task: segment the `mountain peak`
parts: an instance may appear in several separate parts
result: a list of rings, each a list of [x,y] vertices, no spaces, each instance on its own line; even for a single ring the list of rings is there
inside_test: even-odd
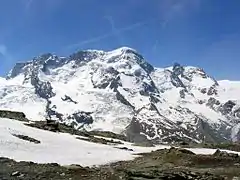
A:
[[[7,80],[0,80],[0,107],[8,108],[13,110],[22,111],[31,119],[39,120],[47,118],[56,119],[61,122],[79,128],[84,128],[88,130],[101,129],[106,131],[125,132],[127,125],[134,124],[135,120],[139,124],[137,133],[130,127],[128,132],[135,139],[145,135],[147,139],[157,142],[176,141],[183,138],[187,141],[201,142],[205,135],[210,136],[210,140],[226,139],[230,141],[233,127],[238,123],[240,108],[239,104],[240,100],[238,94],[240,86],[224,82],[217,86],[217,82],[212,78],[201,68],[186,66],[176,63],[172,67],[166,68],[155,68],[141,55],[134,49],[127,47],[122,47],[111,51],[85,50],[78,51],[67,57],[60,57],[50,53],[43,54],[25,63],[17,63],[10,73]],[[238,129],[234,129],[234,139],[240,139],[238,136]]]
[[[115,49],[115,51],[119,51],[127,53],[137,53],[137,50],[136,50],[132,48],[123,46],[124,47],[122,47]]]
[[[184,69],[183,65],[182,67],[179,63],[174,63],[172,70],[174,75],[178,76],[183,74]]]

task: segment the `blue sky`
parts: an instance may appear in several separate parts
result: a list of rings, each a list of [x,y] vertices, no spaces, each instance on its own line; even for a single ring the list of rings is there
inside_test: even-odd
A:
[[[211,75],[219,79],[223,79],[240,80],[240,1],[238,0],[0,0],[0,75],[2,76],[6,74],[16,62],[29,60],[33,57],[46,52],[52,52],[61,55],[67,55],[79,49],[101,49],[108,50],[123,46],[128,46],[138,50],[149,62],[155,66],[162,67],[169,66],[176,62],[186,65],[200,66]]]

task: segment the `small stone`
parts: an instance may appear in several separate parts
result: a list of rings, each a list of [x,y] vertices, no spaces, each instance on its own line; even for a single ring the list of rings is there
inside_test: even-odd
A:
[[[60,176],[65,176],[65,173],[61,173]]]
[[[25,176],[26,175],[22,174],[19,176],[17,177],[21,178]]]
[[[14,172],[10,175],[13,176],[20,176],[22,174],[18,171]]]

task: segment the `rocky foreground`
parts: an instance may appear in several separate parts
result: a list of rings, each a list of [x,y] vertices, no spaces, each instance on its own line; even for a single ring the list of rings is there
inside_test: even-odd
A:
[[[171,148],[143,154],[139,157],[132,161],[119,162],[98,167],[86,168],[76,165],[72,165],[67,167],[63,167],[57,164],[38,164],[30,162],[18,162],[5,158],[0,158],[0,180],[12,180],[19,179],[30,180],[34,179],[38,180],[42,179],[63,180],[131,180],[145,180],[149,179],[162,180],[223,180],[236,180],[240,178],[240,158],[238,155],[225,153],[218,150],[212,155],[197,155],[187,150],[183,149]]]

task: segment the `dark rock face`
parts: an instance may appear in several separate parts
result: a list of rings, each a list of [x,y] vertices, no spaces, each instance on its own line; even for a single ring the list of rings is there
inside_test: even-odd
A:
[[[54,96],[55,96],[55,92],[54,94],[53,89],[50,82],[42,82],[36,79],[34,81],[35,93],[39,95],[41,98],[48,99]]]
[[[73,100],[72,99],[70,96],[65,95],[63,98],[60,98],[64,101],[71,102],[75,104],[77,104],[77,102]]]
[[[78,121],[76,122],[84,125],[88,125],[93,123],[93,119],[90,112],[86,112],[81,111],[77,112],[67,117],[67,119],[72,119]]]
[[[179,94],[180,92],[180,97],[184,99],[186,95],[184,94],[188,92],[184,89],[183,89],[181,90],[180,90]]]
[[[19,138],[20,139],[31,142],[36,144],[40,144],[41,142],[40,141],[25,135],[15,134],[11,134],[14,136]]]
[[[143,82],[142,86],[142,90],[140,90],[140,94],[144,96],[148,96],[152,93],[158,93],[158,91],[153,82],[150,84],[149,84],[145,82]]]
[[[206,94],[207,92],[207,88],[203,88],[202,90],[201,88],[201,93]]]
[[[208,91],[207,94],[207,95],[211,96],[212,95],[217,95],[217,91],[215,87],[217,87],[215,85],[213,86],[211,86]]]
[[[130,149],[126,147],[115,147],[118,149],[129,151],[135,151],[132,149]]]
[[[228,101],[220,107],[219,106],[219,111],[224,115],[226,115],[232,112],[233,107],[237,104],[236,103],[230,100]]]
[[[240,108],[239,108],[235,110],[233,112],[234,117],[240,118]]]
[[[179,73],[179,71],[182,72],[179,70],[176,72],[171,74],[171,80],[172,84],[176,87],[179,87],[186,88],[182,81],[180,79],[177,75],[177,74],[174,73]]]
[[[129,49],[128,48],[125,52],[125,54],[134,54],[134,57],[136,61],[140,66],[141,67],[149,74],[154,70],[154,67],[150,64],[144,60],[143,56],[142,56],[133,50]]]
[[[42,59],[41,66],[40,65],[42,72],[46,73],[44,74],[49,74],[49,69],[55,68],[59,67],[63,65],[67,62],[67,58],[60,58],[54,55],[50,54],[45,54],[47,55],[43,55],[41,56],[43,60]]]
[[[111,75],[117,76],[119,73],[117,70],[112,67],[108,67],[106,70],[106,73],[113,74]]]
[[[91,59],[96,59],[97,57],[101,57],[103,54],[92,51],[79,51],[71,55],[70,56],[68,61],[74,60],[76,63],[77,64],[78,64],[85,61],[86,62],[93,60]]]
[[[93,123],[93,119],[90,112],[86,112],[81,111],[74,113],[68,116],[67,119],[72,120],[73,120],[72,124],[73,126],[78,124],[82,124],[81,125],[82,128],[84,125],[88,125]],[[51,103],[48,103],[47,109],[46,112],[47,110],[48,119],[54,119],[58,121],[63,122],[63,114],[60,113],[55,110],[55,106],[51,107],[50,106]]]
[[[160,113],[156,107],[155,104],[152,103],[149,108],[149,110],[153,112],[153,113],[156,112],[155,117],[152,118],[148,116],[144,117],[141,116],[145,116],[144,115],[140,115],[144,120],[138,119],[138,114],[141,114],[141,112],[144,108],[138,109],[140,110],[135,111],[135,115],[132,120],[130,124],[127,128],[127,137],[128,137],[130,141],[139,141],[139,138],[142,142],[147,137],[150,141],[157,144],[160,143],[178,143],[184,141],[188,143],[196,142],[192,140],[197,138],[200,142],[202,140],[198,138],[199,133],[190,126],[186,129],[182,128],[179,124],[171,122],[170,120],[160,114]],[[171,127],[172,128],[168,128],[167,129],[166,124]],[[186,136],[182,136],[182,134],[185,134]],[[189,138],[187,137],[192,137],[193,139]]]
[[[173,72],[174,76],[178,76],[181,75],[182,77],[184,70],[184,68],[178,63],[174,63],[173,68]]]
[[[214,85],[217,86],[218,84],[216,80],[208,75],[207,74],[202,68],[191,68],[187,71],[184,71],[182,77],[183,77],[188,80],[191,81],[192,81],[193,76],[196,75],[201,77],[205,79],[208,78],[210,78],[214,81]]]
[[[21,112],[11,111],[4,110],[0,110],[0,117],[3,118],[15,119],[20,121],[24,121],[28,122],[28,119],[27,119],[25,114]]]
[[[148,97],[150,97],[150,102],[151,102],[155,104],[161,101],[159,99],[156,95],[152,95],[152,94]]]
[[[198,117],[196,120],[197,120],[197,134],[199,134],[199,136],[202,142],[210,143],[214,143],[229,142],[231,138],[230,137],[231,133],[227,128],[226,129],[227,125],[223,124],[221,129],[219,131],[221,131],[221,134],[220,134],[216,128],[212,127],[206,122],[202,119]],[[226,136],[227,138],[227,139],[225,138]]]
[[[111,85],[110,83],[110,88],[114,90],[116,90],[119,86],[123,86],[122,85],[120,81],[120,76],[117,76],[117,78],[112,80]]]
[[[117,100],[118,100],[122,103],[130,107],[134,110],[135,108],[129,101],[128,102],[126,98],[125,100],[125,97],[116,89],[113,90],[116,92],[116,96]]]
[[[134,117],[131,122],[129,126],[128,126],[126,131],[127,139],[128,141],[136,143],[150,143],[150,141],[143,135],[139,133],[142,132],[142,127],[138,120]]]
[[[120,79],[119,75],[118,77],[119,72],[113,68],[111,66],[110,68],[104,69],[98,69],[97,72],[95,72],[92,76],[91,81],[93,85],[94,88],[104,89],[108,87],[110,84],[112,88],[113,86],[118,84],[119,85],[120,85],[119,81]],[[94,78],[96,77],[97,75],[97,78],[101,78],[96,80]],[[95,74],[96,73],[98,74]]]
[[[235,136],[234,138],[236,139],[233,139],[233,142],[238,142],[239,144],[240,140],[240,131],[238,131]],[[240,121],[236,126],[240,127],[239,123],[240,125]],[[238,148],[237,151],[239,151]]]
[[[16,63],[16,64],[9,74],[6,79],[14,78],[15,77],[21,73],[25,72],[24,71],[24,67],[25,67],[29,64],[31,63],[29,62],[25,63]]]
[[[32,85],[33,85],[35,89],[35,93],[40,97],[44,99],[48,99],[54,96],[55,96],[55,92],[54,94],[53,89],[50,82],[46,81],[48,82],[41,81],[38,76],[38,71],[36,70],[32,70],[30,77],[30,81]]]
[[[211,96],[208,100],[208,101],[206,105],[212,108],[215,106],[213,105],[218,105],[216,106],[220,105],[220,101],[212,97]]]
[[[189,75],[192,77],[194,74],[197,74],[201,76],[201,77],[207,79],[205,78],[209,77],[206,73],[202,68],[195,68],[195,69],[191,71]]]
[[[58,120],[63,121],[63,114],[60,113],[55,110],[56,108],[56,106],[52,106],[51,108],[51,101],[49,100],[47,100],[46,110],[47,116],[47,118],[51,120],[53,117],[56,117]]]
[[[45,73],[48,73],[48,69],[51,68],[55,68],[60,66],[66,63],[67,59],[65,58],[60,58],[57,56],[50,54],[52,53],[47,53],[40,56],[36,57],[33,58],[33,60],[25,63],[17,63],[14,67],[10,73],[7,77],[7,79],[9,79],[13,78],[22,73],[26,75],[26,76],[31,75],[33,70],[36,72],[37,72],[40,70]]]
[[[140,69],[138,69],[134,71],[134,76],[141,77],[142,75],[142,73]]]
[[[57,121],[53,120],[51,120],[47,119],[46,123],[43,125],[43,129],[55,132],[60,132],[59,123]]]

